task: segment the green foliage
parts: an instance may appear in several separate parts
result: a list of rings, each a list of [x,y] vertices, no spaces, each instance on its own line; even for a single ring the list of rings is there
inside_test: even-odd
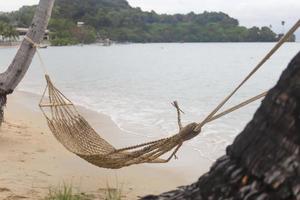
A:
[[[117,188],[111,188],[108,183],[107,186],[105,200],[121,200],[122,198],[122,188],[118,185],[117,184]]]
[[[72,21],[68,20],[61,18],[63,19],[51,19],[49,23],[49,29],[52,30],[50,36],[52,45],[58,46],[62,46],[76,44],[77,42],[76,38],[74,38],[71,31],[70,31],[75,25]]]
[[[90,44],[95,42],[96,40],[96,32],[93,27],[73,27],[73,30],[72,28],[71,33],[73,37],[78,42],[84,44]]]
[[[16,40],[18,38],[18,34],[15,28],[12,26],[6,23],[7,22],[0,21],[0,42],[1,40],[3,41],[7,40],[11,41],[12,40]]]
[[[63,46],[74,45],[78,43],[75,39],[69,38],[54,38],[56,39],[51,39],[51,44],[55,46]]]
[[[145,12],[138,8],[132,8],[126,0],[56,0],[51,21],[49,27],[53,45],[66,45],[80,43],[92,43],[99,39],[104,39],[109,38],[112,40],[120,42],[269,42],[277,40],[276,34],[266,26],[261,28],[255,27],[248,29],[239,25],[237,20],[222,12],[206,12],[199,14],[194,13],[169,15],[165,14],[158,14],[153,11],[149,12]],[[29,27],[33,13],[35,7],[30,7],[26,6],[21,8],[19,11],[9,14],[9,21],[20,26]],[[85,22],[85,26],[81,27],[77,27],[78,21]]]
[[[101,199],[110,200],[122,200],[123,198],[123,193],[122,189],[118,183],[117,182],[117,187],[115,188],[110,187],[108,183],[106,190],[105,188],[105,193],[101,193],[99,197],[97,199],[97,195],[88,195],[84,193],[81,193],[71,185],[68,185],[64,184],[59,186],[55,188],[50,188],[48,194],[44,199],[45,200],[87,200],[98,199],[101,195]]]
[[[71,184],[69,186],[65,184],[62,186],[57,187],[59,188],[50,188],[47,197],[44,198],[44,200],[91,200],[91,197],[83,193],[80,194],[74,193],[74,189]]]
[[[274,38],[276,38],[276,34],[268,27],[262,27],[260,31],[260,39],[261,41],[270,42],[274,41]]]
[[[36,6],[23,6],[17,11],[15,11],[9,14],[8,17],[9,17],[12,24],[18,27],[29,27],[32,21],[32,19],[34,15],[35,9],[36,11]]]
[[[79,43],[89,44],[95,42],[97,34],[94,28],[90,26],[78,27],[75,24],[75,23],[69,20],[63,19],[55,19],[55,18],[50,20],[49,25],[50,30],[52,30],[51,33],[51,41],[52,45],[58,46],[67,45],[71,45]]]
[[[7,24],[10,23],[10,18],[6,15],[2,13],[2,15],[0,15],[0,22],[7,23]]]

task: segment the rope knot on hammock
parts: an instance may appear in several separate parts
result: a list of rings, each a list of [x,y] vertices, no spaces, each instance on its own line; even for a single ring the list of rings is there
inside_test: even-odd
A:
[[[194,122],[192,123],[191,123],[186,126],[180,130],[179,134],[182,140],[182,142],[184,142],[192,139],[200,134],[201,131],[201,127],[200,129],[196,129],[196,128],[198,125],[198,124]]]

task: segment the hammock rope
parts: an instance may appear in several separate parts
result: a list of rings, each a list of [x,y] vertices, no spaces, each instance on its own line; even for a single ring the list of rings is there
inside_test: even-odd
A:
[[[299,28],[300,24],[300,20],[298,20],[292,27],[276,44],[267,54],[254,68],[242,81],[223,101],[201,122],[200,122],[196,128],[196,131],[201,130],[202,126],[203,126],[216,114],[241,87],[258,71],[263,65],[285,42],[289,40],[295,31]]]
[[[281,39],[235,89],[214,109],[208,114],[206,118],[199,123],[191,123],[183,127],[181,124],[180,113],[182,112],[179,107],[177,102],[172,103],[177,110],[178,122],[179,129],[178,133],[170,137],[120,149],[117,149],[99,135],[80,114],[76,109],[75,105],[57,88],[55,87],[48,74],[44,63],[38,50],[39,45],[32,41],[29,37],[25,36],[25,40],[31,44],[33,48],[35,48],[44,71],[47,84],[42,96],[39,106],[48,123],[49,128],[57,140],[68,150],[90,163],[103,168],[117,169],[135,164],[148,163],[164,163],[169,162],[172,158],[176,158],[176,154],[184,142],[190,140],[200,134],[202,127],[206,124],[222,117],[266,96],[267,92],[262,93],[224,111],[218,114],[220,110],[228,101],[255,73],[292,35],[297,30],[300,25],[300,19]],[[166,160],[160,157],[173,150],[173,151]]]

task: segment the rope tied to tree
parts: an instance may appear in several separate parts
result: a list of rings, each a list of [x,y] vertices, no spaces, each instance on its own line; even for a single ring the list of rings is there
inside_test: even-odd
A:
[[[25,34],[24,39],[31,44],[34,49],[36,49],[36,52],[38,56],[39,60],[39,61],[41,64],[42,69],[45,75],[49,74],[48,73],[47,68],[38,49],[41,48],[40,44],[36,43],[30,38],[26,35]]]
[[[164,163],[170,161],[174,156],[176,159],[176,154],[184,142],[190,140],[200,134],[202,127],[206,124],[222,117],[251,103],[265,96],[268,92],[264,92],[222,112],[217,114],[219,111],[228,101],[282,45],[286,41],[287,41],[300,25],[300,19],[289,31],[270,51],[230,94],[226,97],[199,123],[191,123],[183,127],[181,121],[181,113],[185,113],[180,108],[177,101],[174,101],[172,105],[176,108],[179,131],[178,133],[170,137],[133,146],[120,149],[116,149],[99,135],[78,112],[72,102],[60,91],[53,84],[48,74],[44,63],[41,56],[37,50],[38,56],[44,69],[47,85],[43,94],[39,105],[43,113],[47,120],[48,125],[51,131],[59,142],[64,145],[67,149],[87,161],[100,167],[109,168],[120,168],[134,164],[147,163]],[[25,40],[29,42],[35,49],[41,47],[25,35]],[[166,160],[159,157],[175,149],[171,155]]]

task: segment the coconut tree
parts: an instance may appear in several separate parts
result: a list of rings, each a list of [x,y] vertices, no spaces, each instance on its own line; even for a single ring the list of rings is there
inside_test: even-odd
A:
[[[5,25],[3,22],[0,22],[0,37],[1,41],[4,40],[3,34]]]
[[[282,34],[284,34],[285,30],[285,21],[281,21],[282,29]]]
[[[10,40],[8,41],[16,40],[18,36],[18,33],[14,27],[6,23],[1,23],[0,26],[0,35],[1,35],[3,40]]]
[[[32,44],[26,40],[24,40],[21,45],[15,57],[10,65],[5,72],[0,74],[0,121],[4,120],[3,119],[3,107],[5,106],[7,99],[7,95],[12,93],[16,87],[20,82],[24,76],[28,69],[31,63],[33,57],[36,51]],[[35,43],[39,43],[43,40],[44,34],[48,24],[51,14],[53,6],[55,0],[40,0],[39,4],[36,10],[32,23],[29,28],[29,32],[27,33],[27,37],[34,41]],[[4,37],[14,37],[14,33],[9,33],[9,31],[5,31]]]

